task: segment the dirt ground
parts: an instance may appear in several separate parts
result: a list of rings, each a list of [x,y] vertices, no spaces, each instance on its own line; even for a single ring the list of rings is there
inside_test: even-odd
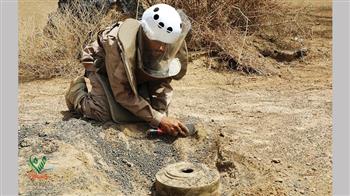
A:
[[[332,195],[332,189],[332,30],[331,6],[314,9],[316,25],[312,27],[314,32],[313,39],[305,40],[310,52],[304,59],[287,63],[280,62],[280,74],[268,77],[215,71],[202,66],[208,61],[203,57],[194,60],[190,63],[188,73],[183,80],[173,82],[174,96],[170,109],[170,115],[195,124],[199,132],[196,137],[174,139],[168,137],[148,138],[145,134],[146,126],[142,124],[130,125],[103,124],[83,118],[67,118],[64,93],[70,81],[62,78],[21,83],[19,91],[19,175],[20,195],[146,195],[152,193],[155,174],[159,169],[171,163],[183,160],[205,163],[210,167],[219,169],[221,176],[221,195]],[[28,165],[28,160],[31,155],[46,156],[48,160],[44,171],[48,179],[29,179],[31,169]]]

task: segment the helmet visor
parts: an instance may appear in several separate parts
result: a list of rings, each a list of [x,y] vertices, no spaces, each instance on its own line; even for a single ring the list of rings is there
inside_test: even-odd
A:
[[[168,44],[154,40],[149,40],[142,30],[139,33],[138,44],[139,42],[138,53],[138,64],[141,69],[149,75],[153,77],[160,78],[170,77],[175,75],[181,71],[181,65],[179,60],[176,56],[178,52],[181,48],[187,35],[191,28],[191,24],[190,21],[186,15],[182,10],[177,10],[182,20],[181,27],[182,30],[180,36],[177,41],[171,44]]]

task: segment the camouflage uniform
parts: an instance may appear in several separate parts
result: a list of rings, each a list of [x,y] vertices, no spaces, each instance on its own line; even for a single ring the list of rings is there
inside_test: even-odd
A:
[[[126,122],[145,121],[154,127],[158,127],[162,117],[165,116],[172,97],[173,91],[170,82],[174,79],[179,80],[185,75],[187,68],[187,50],[185,42],[177,55],[181,63],[181,71],[175,76],[163,79],[155,79],[145,74],[139,69],[137,64],[139,56],[137,55],[136,50],[142,48],[138,45],[142,32],[139,21],[132,19],[128,19],[122,23],[117,23],[98,33],[98,39],[84,48],[81,61],[86,67],[86,72],[85,76],[91,81],[92,91],[87,93],[84,79],[81,77],[72,82],[70,89],[65,96],[69,110],[74,110],[90,118],[102,121],[112,120],[116,122]]]

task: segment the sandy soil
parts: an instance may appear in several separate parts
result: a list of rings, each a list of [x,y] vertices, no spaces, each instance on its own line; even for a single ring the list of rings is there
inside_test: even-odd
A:
[[[219,72],[205,68],[206,59],[200,58],[191,62],[188,73],[184,79],[174,83],[174,99],[170,108],[170,115],[195,123],[199,133],[196,137],[174,139],[166,137],[147,138],[144,132],[146,128],[144,124],[130,125],[101,124],[87,119],[67,118],[66,108],[63,94],[69,83],[67,79],[55,79],[43,81],[36,81],[20,84],[19,95],[19,171],[20,195],[135,195],[146,195],[152,193],[155,174],[158,170],[168,164],[183,160],[204,163],[220,171],[223,195],[332,195],[332,111],[331,8],[317,10],[316,24],[313,39],[305,41],[310,50],[308,56],[301,60],[288,63],[280,63],[280,75],[265,77],[235,73]],[[49,177],[45,180],[39,179],[31,180],[29,176],[31,169],[28,165],[29,155],[46,156],[48,160],[44,172]]]

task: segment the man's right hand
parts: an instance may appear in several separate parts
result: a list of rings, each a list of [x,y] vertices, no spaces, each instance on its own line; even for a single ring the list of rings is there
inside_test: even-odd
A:
[[[163,131],[173,136],[177,136],[179,134],[182,136],[186,137],[188,135],[189,131],[185,125],[184,125],[178,120],[174,118],[164,116],[161,120],[160,125],[159,123],[159,128]]]

